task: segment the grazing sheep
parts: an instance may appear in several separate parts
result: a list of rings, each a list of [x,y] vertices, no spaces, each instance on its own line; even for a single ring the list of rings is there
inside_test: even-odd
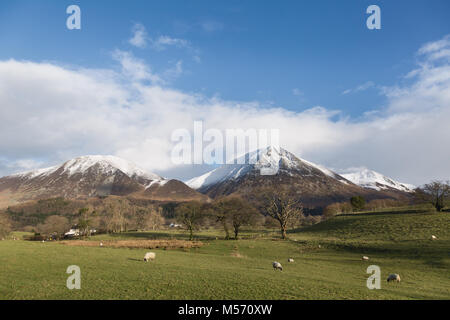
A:
[[[144,261],[147,262],[150,260],[154,260],[156,255],[154,252],[147,252],[144,257]]]
[[[103,243],[101,241],[99,245],[100,245],[101,248],[103,245]]]
[[[434,235],[432,235],[431,238],[431,240],[435,240],[438,238]]]
[[[276,262],[273,262],[273,265],[272,263],[274,270],[280,269],[278,270],[283,271],[283,269],[282,265],[278,262],[274,261]]]
[[[369,257],[365,256],[364,257],[363,255],[362,260],[367,261],[369,260]]]
[[[318,245],[318,248],[321,248],[321,245]]]
[[[399,275],[397,274],[390,274],[387,279],[387,282],[393,281],[400,282],[401,280]]]
[[[293,258],[288,258],[288,262],[290,263],[295,261],[294,260]]]

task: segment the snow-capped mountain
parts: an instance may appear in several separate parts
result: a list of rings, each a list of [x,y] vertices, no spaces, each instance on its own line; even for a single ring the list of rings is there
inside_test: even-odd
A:
[[[285,149],[270,146],[259,151],[251,152],[235,160],[247,160],[246,163],[224,165],[186,182],[191,187],[213,198],[234,194],[238,194],[251,199],[256,199],[260,190],[286,188],[299,195],[306,207],[322,207],[333,202],[344,201],[355,195],[362,195],[369,199],[380,197],[387,197],[373,191],[362,188],[354,184],[340,175],[324,167],[299,158]]]
[[[405,192],[412,192],[416,188],[414,185],[403,183],[398,182],[375,171],[364,168],[363,169],[350,172],[341,175],[348,180],[362,187],[377,190],[388,190],[393,189]]]
[[[249,199],[257,199],[260,191],[264,189],[274,189],[285,188],[299,195],[305,207],[314,208],[320,208],[334,202],[348,201],[352,196],[360,195],[369,200],[387,198],[397,198],[403,195],[391,191],[392,189],[379,191],[361,187],[343,176],[322,166],[297,157],[285,149],[271,146],[251,153],[236,159],[235,164],[224,165],[186,182],[191,187],[213,198],[234,194],[238,194]],[[236,164],[239,159],[242,164]]]
[[[216,184],[231,180],[235,181],[253,171],[257,172],[261,175],[266,176],[281,174],[293,175],[297,172],[301,172],[305,175],[312,175],[320,173],[346,184],[350,182],[338,174],[322,166],[318,165],[297,157],[291,153],[282,148],[270,146],[263,149],[251,152],[241,157],[238,157],[234,162],[244,164],[227,164],[206,173],[198,177],[192,178],[185,183],[195,189],[202,190]]]
[[[104,156],[100,155],[90,155],[88,156],[83,156],[67,161],[61,166],[55,166],[47,168],[34,170],[27,172],[15,174],[11,177],[18,177],[32,179],[32,178],[48,176],[62,168],[61,175],[74,176],[72,175],[79,174],[83,175],[89,172],[92,167],[96,167],[99,173],[110,174],[115,174],[118,170],[125,174],[131,178],[145,179],[150,180],[164,180],[163,178],[155,174],[147,172],[131,162],[111,155]]]
[[[83,156],[67,161],[61,165],[12,175],[0,179],[0,207],[30,200],[62,197],[70,199],[112,195],[124,196],[129,195],[155,199],[188,199],[205,196],[199,194],[180,181],[165,179],[156,174],[147,172],[131,162],[114,156]]]

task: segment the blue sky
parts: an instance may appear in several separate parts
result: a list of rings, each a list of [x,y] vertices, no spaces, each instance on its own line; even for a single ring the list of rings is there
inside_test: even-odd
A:
[[[0,5],[0,117],[3,121],[0,132],[0,175],[53,165],[77,156],[89,154],[113,154],[135,162],[146,169],[170,177],[187,179],[209,168],[175,167],[170,158],[172,133],[179,128],[192,129],[193,120],[203,120],[207,128],[275,128],[281,130],[282,146],[299,156],[338,171],[367,167],[404,182],[419,184],[435,179],[450,179],[450,169],[445,160],[450,158],[450,150],[440,148],[450,144],[450,131],[442,119],[450,118],[450,4],[448,0],[384,1],[346,0],[312,1],[185,1],[177,0],[151,1],[1,0]],[[373,3],[381,7],[381,30],[368,30],[366,8]],[[74,3],[81,8],[81,30],[68,30],[66,8]],[[438,149],[444,153],[439,157],[431,157]]]
[[[110,58],[110,52],[116,48],[130,49],[129,38],[133,24],[142,23],[150,37],[164,35],[189,41],[193,49],[171,48],[160,52],[146,48],[134,51],[135,56],[145,59],[155,71],[162,71],[181,59],[185,73],[170,84],[181,90],[219,96],[229,100],[258,101],[292,110],[302,110],[318,105],[343,110],[346,114],[357,117],[369,110],[384,104],[384,99],[375,87],[393,85],[411,69],[415,61],[415,52],[423,43],[440,38],[450,32],[449,21],[450,3],[446,1],[281,1],[126,1],[44,1],[15,1],[3,0],[0,4],[0,59],[11,58],[38,61],[50,61],[87,67],[112,67],[114,63]],[[70,31],[65,28],[66,6],[77,3],[82,11],[82,30]],[[369,4],[379,4],[382,14],[382,30],[367,30],[365,22],[367,16],[365,10]],[[355,88],[368,83],[367,89],[342,95],[345,90]],[[201,63],[194,61],[192,49],[197,52]]]

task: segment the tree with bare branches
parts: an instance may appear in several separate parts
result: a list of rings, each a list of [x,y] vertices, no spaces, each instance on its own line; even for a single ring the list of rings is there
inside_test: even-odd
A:
[[[211,209],[211,215],[215,217],[216,221],[220,223],[222,226],[224,230],[225,234],[225,238],[227,241],[230,237],[229,225],[227,217],[228,207],[227,209],[228,202],[224,199],[217,199],[212,205],[210,209]]]
[[[195,201],[184,203],[177,207],[175,211],[176,219],[179,222],[189,231],[189,240],[193,240],[193,234],[194,230],[198,228],[200,223],[204,218],[204,209],[202,203]]]
[[[299,220],[303,217],[303,206],[297,195],[297,197],[291,194],[286,190],[281,189],[276,191],[266,192],[265,195],[265,212],[270,216],[275,219],[279,222],[282,239],[286,239],[286,234],[288,225],[295,222]]]

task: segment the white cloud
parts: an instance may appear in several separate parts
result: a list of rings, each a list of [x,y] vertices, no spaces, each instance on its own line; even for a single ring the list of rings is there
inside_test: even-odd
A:
[[[183,72],[183,65],[182,67],[183,62],[180,60],[176,62],[174,66],[170,68],[165,71],[165,77],[168,79],[172,79],[172,80],[179,77]]]
[[[133,26],[132,30],[133,34],[132,38],[128,39],[130,44],[139,48],[143,48],[146,47],[148,36],[145,27],[141,24],[138,23]]]
[[[122,71],[124,75],[133,81],[142,81],[147,80],[154,84],[164,82],[157,74],[152,73],[151,69],[144,61],[137,58],[130,52],[123,51],[119,50],[115,50],[112,55],[114,59],[120,63],[122,67]]]
[[[387,107],[356,121],[345,117],[337,110],[315,107],[302,112],[295,112],[281,108],[263,107],[257,102],[228,101],[213,97],[189,94],[163,86],[162,76],[152,72],[148,65],[127,52],[116,51],[114,57],[121,65],[120,71],[83,69],[72,69],[52,64],[12,60],[0,61],[0,116],[2,123],[0,134],[0,148],[3,157],[0,161],[0,174],[6,174],[26,167],[20,160],[38,159],[44,166],[85,154],[113,154],[132,160],[149,170],[159,172],[176,169],[169,159],[173,144],[170,140],[172,131],[181,127],[191,130],[194,120],[204,120],[205,128],[227,129],[232,128],[280,129],[282,145],[299,156],[335,168],[343,168],[364,166],[398,180],[419,185],[431,179],[449,179],[450,171],[447,161],[450,157],[450,133],[446,119],[450,119],[450,71],[447,52],[448,46],[427,44],[429,49],[419,49],[420,61],[416,70],[408,76],[409,85],[383,88],[388,100]],[[174,69],[175,74],[182,71],[180,60]]]
[[[132,29],[132,37],[127,41],[132,45],[139,48],[145,48],[149,44],[150,48],[157,51],[162,51],[166,50],[170,47],[185,49],[192,57],[195,62],[200,63],[201,61],[200,54],[200,50],[191,45],[191,44],[188,40],[179,38],[175,38],[167,35],[161,35],[158,37],[150,37],[147,32],[145,27],[141,23],[136,23]]]
[[[180,48],[186,48],[190,47],[189,41],[183,39],[168,37],[170,36],[161,36],[156,39],[157,40],[152,40],[152,47],[157,50],[161,51],[166,49],[166,48],[170,46],[174,46]]]
[[[348,89],[342,92],[343,95],[364,91],[375,86],[375,85],[372,81],[368,81],[363,84],[360,85],[355,88],[351,89]]]
[[[446,35],[443,39],[437,41],[431,42],[428,43],[421,47],[418,52],[419,55],[426,55],[428,56],[428,60],[437,60],[442,58],[446,58],[448,62],[450,58],[450,35]]]

